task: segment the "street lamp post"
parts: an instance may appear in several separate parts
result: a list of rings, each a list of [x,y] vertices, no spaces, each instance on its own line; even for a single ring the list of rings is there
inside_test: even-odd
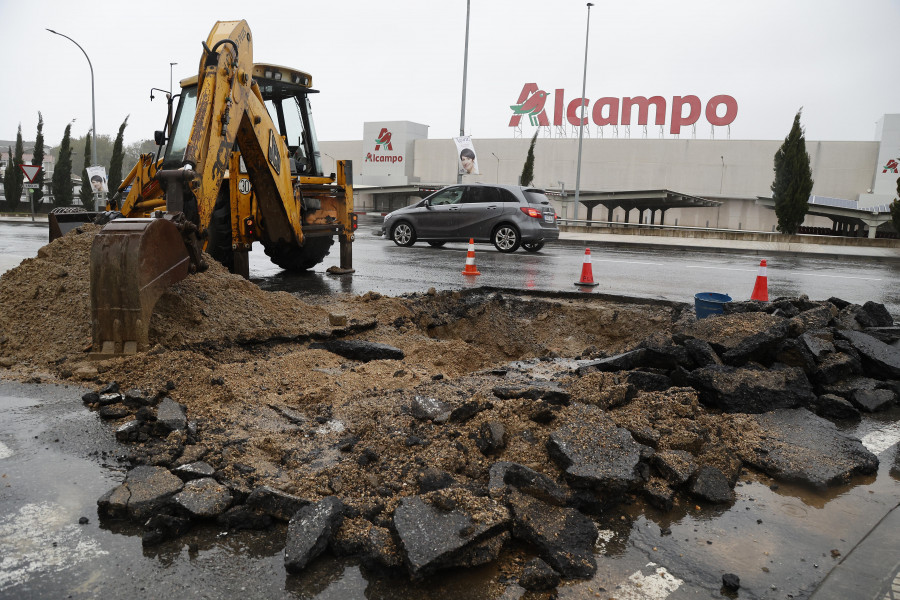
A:
[[[469,36],[470,1],[471,0],[467,0],[467,10],[464,55],[464,65],[462,87],[461,112],[460,127],[460,137],[464,136],[466,95],[467,75],[468,48]],[[462,183],[462,173],[457,173],[457,184]]]
[[[335,173],[337,170],[336,166],[337,162],[337,159],[331,155],[326,152],[323,152],[321,153],[330,158],[331,158],[334,163],[334,167]]]
[[[499,183],[499,176],[500,158],[494,152],[490,153],[497,159],[497,183]]]
[[[170,86],[169,90],[172,97],[174,97],[173,81],[172,74],[172,67],[178,64],[177,62],[170,62]]]
[[[97,166],[98,162],[97,156],[96,141],[97,132],[96,127],[95,109],[94,76],[93,68],[90,60],[84,49],[74,40],[68,36],[47,28],[46,30],[69,40],[79,48],[85,56],[88,62],[91,74],[92,110],[92,135],[91,139],[92,145],[92,166]],[[95,211],[99,210],[99,195],[95,190],[93,194],[95,205],[94,207]]]
[[[584,100],[586,93],[586,82],[589,34],[590,10],[594,3],[587,2],[587,21],[583,80],[582,97],[582,107],[581,118],[579,122],[579,141],[577,162],[576,183],[573,220],[577,220],[578,216],[578,207],[580,196],[580,180],[582,156],[583,133],[585,106]]]

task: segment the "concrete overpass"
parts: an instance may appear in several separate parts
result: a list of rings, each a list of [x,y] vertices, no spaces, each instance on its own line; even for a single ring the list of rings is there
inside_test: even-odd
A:
[[[817,216],[826,217],[832,221],[832,231],[839,235],[857,235],[867,228],[868,238],[874,239],[878,228],[886,223],[891,222],[890,206],[886,205],[858,208],[856,202],[842,199],[819,196],[811,196],[809,202],[809,209],[807,214]],[[775,211],[775,201],[770,197],[757,197],[756,204]]]

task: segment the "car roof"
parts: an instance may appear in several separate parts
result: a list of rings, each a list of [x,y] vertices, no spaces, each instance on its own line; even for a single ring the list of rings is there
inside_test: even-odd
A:
[[[446,187],[453,187],[456,185],[460,185],[478,187],[490,187],[507,189],[511,191],[530,191],[542,193],[546,193],[542,189],[531,186],[525,186],[505,184],[494,184],[477,182],[475,183],[467,183],[455,184]]]

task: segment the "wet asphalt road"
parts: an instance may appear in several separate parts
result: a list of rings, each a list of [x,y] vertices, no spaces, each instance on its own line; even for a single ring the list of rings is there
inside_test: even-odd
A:
[[[586,293],[603,293],[692,303],[697,292],[727,293],[735,300],[750,299],[761,259],[766,258],[769,297],[806,295],[815,301],[836,297],[859,304],[870,300],[883,303],[894,317],[900,320],[900,261],[791,254],[766,256],[745,252],[603,245],[592,249],[591,268],[596,286]],[[467,244],[453,243],[435,249],[422,242],[406,249],[374,234],[376,220],[364,218],[353,246],[355,274],[347,276],[326,275],[327,267],[340,264],[336,243],[324,261],[309,273],[289,274],[271,263],[258,243],[250,255],[250,278],[265,289],[288,291],[303,296],[326,296],[332,293],[362,294],[371,290],[390,296],[425,291],[432,286],[439,290],[481,286],[548,291],[574,291],[580,289],[573,284],[581,278],[585,247],[581,244],[549,244],[535,255],[521,250],[511,254],[500,253],[489,244],[475,245],[475,263],[482,276],[465,277],[461,274],[466,262]],[[14,266],[23,258],[32,257],[47,240],[46,224],[0,222],[0,270]]]
[[[693,303],[697,292],[726,293],[736,300],[749,300],[755,283],[761,258],[767,259],[768,288],[770,297],[807,295],[812,299],[824,300],[834,296],[859,304],[870,300],[883,303],[896,318],[900,317],[900,261],[780,254],[776,256],[677,248],[637,248],[624,245],[591,247],[591,271],[597,285],[592,292]],[[270,263],[261,249],[251,253],[251,277],[262,287],[312,295],[342,292],[361,294],[371,290],[388,295],[425,291],[432,286],[439,290],[481,286],[548,291],[575,291],[582,272],[585,246],[579,243],[549,244],[538,253],[532,254],[520,250],[512,254],[499,253],[491,244],[476,244],[475,263],[482,276],[465,277],[461,274],[466,262],[467,244],[453,243],[435,249],[422,242],[403,249],[387,239],[373,236],[373,225],[361,225],[354,247],[355,275],[337,277],[326,275],[324,269],[339,262],[337,247],[333,248],[321,267],[306,275],[286,274]]]
[[[138,529],[98,520],[95,499],[122,480],[124,472],[116,457],[122,453],[109,427],[82,406],[80,388],[53,385],[0,383],[0,598],[152,598],[175,597],[224,598],[461,598],[535,598],[514,584],[497,585],[493,567],[446,575],[421,586],[370,575],[353,562],[322,559],[300,576],[286,575],[283,565],[283,528],[265,536],[249,533],[229,535],[210,527],[152,549],[142,549]],[[877,476],[856,478],[853,483],[818,494],[745,473],[731,506],[718,508],[683,506],[663,515],[639,503],[625,505],[599,520],[598,573],[592,580],[560,587],[559,598],[678,599],[723,597],[718,586],[723,572],[739,574],[742,586],[737,598],[805,598],[900,498],[900,482],[889,474],[900,438],[900,408],[849,427],[882,461]],[[253,275],[262,286],[324,295],[332,291],[402,293],[436,287],[461,287],[457,275],[465,261],[465,246],[398,248],[388,241],[361,236],[355,248],[357,275],[334,277],[319,271],[298,278],[273,273],[253,255]],[[534,288],[567,290],[580,273],[582,248],[553,247],[537,255],[502,255],[486,245],[476,248],[480,284],[507,287],[532,281],[528,265],[536,263]],[[775,291],[774,268],[770,268],[770,294],[808,293],[811,297],[840,296],[857,302],[877,298],[855,296],[853,281],[898,280],[895,266],[876,263],[859,268],[831,264],[834,259],[815,259],[815,270],[850,280],[838,290],[825,293]],[[47,229],[0,224],[0,257],[34,256]],[[595,279],[603,267],[625,273],[649,266],[645,251],[606,249],[594,256]],[[729,260],[716,288],[702,287],[706,291],[728,291],[725,277],[755,277],[755,267],[740,271],[744,259],[735,255],[718,257],[686,255],[718,270]],[[659,280],[646,282],[646,292],[631,291],[629,295],[657,297]],[[689,289],[662,297],[689,302],[694,290]],[[890,283],[868,283],[891,299]],[[427,263],[418,273],[406,273],[408,264]],[[812,269],[809,259],[798,259],[797,269]],[[655,267],[658,280],[667,268]],[[325,265],[337,263],[336,256],[327,258]],[[896,316],[896,299],[890,309]]]

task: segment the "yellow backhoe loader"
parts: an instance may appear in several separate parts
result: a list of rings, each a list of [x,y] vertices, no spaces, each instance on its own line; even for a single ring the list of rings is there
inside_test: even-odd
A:
[[[80,224],[111,219],[94,239],[90,261],[94,352],[106,355],[135,353],[147,349],[149,320],[157,300],[167,287],[192,273],[205,270],[203,251],[244,277],[249,275],[248,255],[254,241],[259,241],[272,262],[287,270],[306,270],[323,261],[337,236],[340,249],[340,266],[331,272],[352,273],[352,246],[357,219],[353,211],[352,170],[351,161],[336,161],[336,173],[324,176],[308,97],[315,92],[310,74],[277,65],[253,63],[251,31],[245,21],[217,21],[204,45],[198,75],[182,81],[180,95],[170,96],[166,130],[156,132],[157,154],[143,154],[101,213],[75,212],[50,213],[50,240]]]

